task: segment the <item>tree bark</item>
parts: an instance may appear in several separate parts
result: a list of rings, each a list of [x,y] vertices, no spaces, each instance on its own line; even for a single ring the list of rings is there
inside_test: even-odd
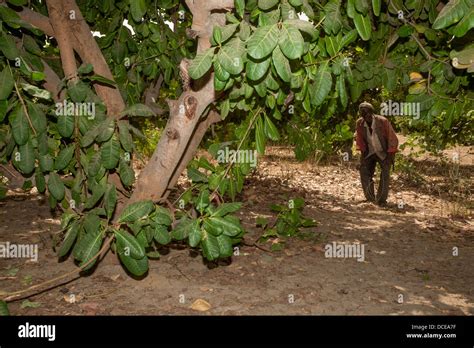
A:
[[[60,0],[47,0],[47,6],[52,28],[53,28],[55,37],[58,43],[64,75],[67,81],[77,81],[78,78],[77,73],[76,59],[75,59],[73,47],[70,40],[71,34],[70,28],[68,24],[68,18],[63,6],[63,2]]]
[[[63,0],[65,9],[68,13],[74,10],[75,18],[70,20],[73,35],[75,38],[76,48],[84,63],[91,63],[94,67],[94,72],[110,80],[114,80],[113,76],[105,59],[98,45],[91,32],[90,28],[86,22],[79,8],[74,0]],[[108,116],[118,119],[121,111],[125,108],[125,103],[118,88],[111,86],[98,83],[93,84],[98,95],[104,102],[107,107],[107,112]]]
[[[195,84],[196,90],[185,90],[177,101],[169,101],[170,111],[169,119],[155,151],[147,165],[139,175],[136,186],[128,203],[129,204],[142,200],[150,200],[157,202],[163,199],[170,187],[174,186],[180,175],[191,159],[205,132],[211,123],[204,121],[198,126],[201,116],[207,108],[216,98],[213,79],[213,73],[208,73]],[[225,13],[215,11],[233,8],[233,0],[210,1],[200,0],[187,0],[186,3],[193,15],[193,20],[191,28],[198,36],[198,43],[197,54],[210,47],[210,39],[214,25],[223,25],[225,21]],[[117,217],[121,211],[117,211]],[[214,114],[210,120],[215,118]],[[198,132],[194,131],[198,127]],[[187,71],[182,72],[186,75]]]

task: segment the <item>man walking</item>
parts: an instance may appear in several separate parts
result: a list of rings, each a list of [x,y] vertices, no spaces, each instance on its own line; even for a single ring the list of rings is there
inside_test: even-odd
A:
[[[398,139],[391,124],[385,117],[374,114],[374,107],[369,102],[364,102],[359,105],[359,111],[362,117],[357,120],[356,125],[356,143],[357,147],[361,152],[361,160],[360,171],[361,181],[365,197],[368,201],[377,203],[379,205],[385,205],[388,196],[390,173],[390,167],[394,162],[395,154],[398,149]],[[377,161],[381,169],[381,173],[379,186],[376,194],[374,190],[374,183],[373,178]]]

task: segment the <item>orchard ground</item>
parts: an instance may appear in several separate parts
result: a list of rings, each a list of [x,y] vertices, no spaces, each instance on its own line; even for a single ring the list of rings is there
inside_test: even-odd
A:
[[[245,241],[251,245],[262,233],[255,225],[256,216],[274,217],[269,208],[270,203],[283,204],[298,196],[306,200],[305,214],[318,221],[318,226],[306,230],[301,238],[293,238],[285,241],[283,250],[270,253],[243,244],[230,262],[221,262],[217,265],[205,263],[201,255],[191,253],[189,249],[171,248],[158,260],[150,260],[150,271],[144,279],[137,280],[128,276],[110,251],[92,274],[74,279],[39,294],[10,303],[9,308],[12,315],[47,315],[208,314],[222,315],[263,314],[315,314],[474,315],[474,228],[471,191],[474,153],[472,148],[459,148],[459,172],[451,170],[453,166],[429,157],[418,158],[411,173],[424,181],[415,185],[406,181],[401,172],[394,173],[388,207],[383,208],[364,202],[357,169],[357,160],[323,165],[297,162],[289,148],[268,147],[266,156],[259,159],[257,171],[247,179],[244,193],[236,199],[245,203],[239,214],[247,231]],[[59,232],[59,219],[51,215],[47,201],[43,196],[11,190],[6,200],[0,202],[0,243],[39,244],[39,261],[35,263],[22,259],[0,259],[0,291],[16,291],[76,269],[72,257],[59,264],[52,248],[54,235]],[[365,247],[365,261],[359,262],[354,258],[325,258],[324,246],[333,243],[362,243]],[[456,199],[451,196],[453,174],[462,178],[464,199]],[[190,306],[199,298],[211,304],[206,311],[198,312]],[[269,248],[271,243],[262,243],[262,247]],[[449,159],[452,150],[445,153]]]

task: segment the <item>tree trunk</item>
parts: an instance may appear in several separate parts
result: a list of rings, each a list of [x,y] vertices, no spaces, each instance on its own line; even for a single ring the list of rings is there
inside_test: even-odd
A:
[[[209,73],[196,82],[197,90],[186,90],[177,101],[169,101],[170,111],[169,119],[155,151],[147,165],[140,174],[134,191],[128,203],[129,204],[142,200],[150,200],[157,202],[167,196],[167,191],[175,185],[180,175],[192,158],[208,127],[216,121],[214,112],[208,120],[200,122],[201,117],[209,105],[216,100],[213,78],[213,73]],[[186,2],[193,15],[193,20],[191,28],[198,36],[198,45],[197,54],[210,47],[210,39],[214,25],[225,25],[225,14],[215,10],[232,9],[234,0],[209,1],[201,0],[187,0]],[[181,68],[186,70],[186,64],[182,64]],[[183,75],[187,75],[187,71],[182,71]],[[119,209],[116,215],[121,214]]]

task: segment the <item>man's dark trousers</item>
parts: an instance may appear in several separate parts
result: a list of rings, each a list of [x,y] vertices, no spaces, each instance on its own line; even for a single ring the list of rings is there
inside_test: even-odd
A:
[[[364,194],[367,200],[379,204],[385,204],[387,199],[389,190],[390,172],[390,166],[391,164],[389,160],[381,160],[375,153],[367,158],[362,154],[361,160],[360,171],[361,181],[363,188]],[[373,178],[377,162],[380,164],[381,172],[379,184],[378,189],[376,194],[374,188],[374,183]]]

